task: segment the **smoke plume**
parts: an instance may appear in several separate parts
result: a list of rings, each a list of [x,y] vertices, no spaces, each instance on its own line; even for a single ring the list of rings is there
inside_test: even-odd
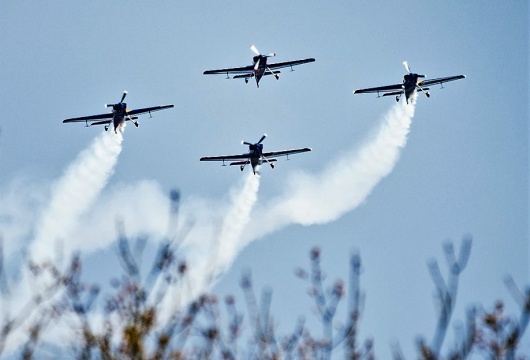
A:
[[[62,242],[64,252],[67,256],[74,247],[71,241],[76,241],[72,234],[81,217],[94,202],[112,174],[122,148],[121,144],[123,139],[122,133],[102,132],[87,149],[80,153],[77,158],[53,187],[51,198],[47,207],[43,211],[36,227],[34,240],[31,245],[29,254],[32,261],[52,260],[58,239]]]
[[[243,233],[250,220],[250,216],[257,199],[260,176],[248,172],[242,186],[236,186],[232,192],[230,205],[226,209],[216,208],[217,215],[224,214],[219,226],[211,226],[205,222],[211,223],[211,219],[201,218],[197,224],[196,228],[184,245],[183,249],[187,260],[190,264],[188,272],[183,282],[169,292],[166,297],[166,310],[180,308],[211,288],[216,280],[231,264],[242,246]],[[201,216],[197,212],[195,216]]]
[[[253,221],[249,224],[247,242],[264,236],[291,224],[310,225],[327,223],[335,220],[360,205],[366,199],[377,184],[392,171],[399,158],[400,151],[406,144],[411,122],[414,115],[415,99],[409,104],[402,102],[395,104],[385,116],[377,132],[360,148],[347,152],[340,158],[329,162],[330,166],[319,174],[299,173],[291,176],[283,193],[279,196],[258,209],[253,216]]]

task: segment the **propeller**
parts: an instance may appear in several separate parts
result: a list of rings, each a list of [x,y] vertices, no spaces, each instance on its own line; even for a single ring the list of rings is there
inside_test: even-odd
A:
[[[123,102],[128,92],[126,91],[125,90],[120,101],[120,103]]]
[[[263,134],[263,135],[260,139],[256,144],[250,143],[246,141],[242,141],[241,144],[244,145],[252,146],[257,144],[261,144],[261,143],[267,136],[267,134]]]
[[[262,55],[256,47],[256,46],[252,44],[250,47],[251,51],[255,53],[258,57],[259,57],[273,57],[277,55],[275,53],[271,53],[267,55]],[[259,58],[257,58],[257,59],[254,65],[254,71],[257,71],[259,67]]]
[[[405,67],[407,72],[410,73],[411,73],[409,66],[407,61],[404,61],[403,64]]]
[[[406,69],[409,74],[413,74],[412,73],[409,66],[407,61],[404,61],[403,64],[404,65]],[[415,75],[419,78],[424,78],[427,76],[425,75],[417,74]]]
[[[257,55],[261,55],[257,48],[256,49],[255,45],[252,44],[250,47],[251,51],[252,51]]]
[[[125,90],[123,94],[119,103],[123,103],[123,102],[125,98],[128,93],[126,90]],[[105,107],[112,107],[117,104],[105,104]]]
[[[256,47],[255,45],[251,45],[250,47],[251,51],[253,51],[256,55],[261,56],[268,57],[272,57],[276,56],[276,53],[271,53],[267,55],[262,55]]]

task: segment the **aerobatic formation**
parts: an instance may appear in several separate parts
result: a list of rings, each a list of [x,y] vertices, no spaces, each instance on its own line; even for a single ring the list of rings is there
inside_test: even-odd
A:
[[[250,78],[255,78],[257,88],[263,76],[272,75],[279,81],[280,68],[290,68],[292,72],[294,66],[315,62],[315,58],[308,58],[275,63],[268,63],[268,58],[275,57],[275,52],[265,55],[260,53],[254,44],[249,47],[255,55],[252,59],[252,64],[241,67],[216,69],[203,71],[203,75],[220,74],[226,74],[226,78],[230,80],[230,75],[233,75],[232,79],[244,79],[247,84]],[[407,72],[401,84],[396,84],[355,90],[353,94],[372,93],[377,93],[378,97],[395,96],[398,103],[403,94],[407,103],[413,95],[420,92],[430,97],[429,86],[436,85],[442,85],[448,82],[465,78],[465,75],[458,75],[429,79],[424,79],[427,76],[411,72],[408,62],[404,60],[403,64]],[[87,127],[94,125],[103,125],[106,132],[112,122],[115,133],[123,127],[126,121],[131,121],[138,128],[138,115],[149,113],[150,117],[152,112],[172,108],[172,104],[155,106],[130,110],[124,101],[128,91],[124,91],[120,101],[115,104],[104,104],[113,110],[109,113],[64,119],[62,123],[84,122]],[[258,173],[258,167],[266,162],[273,169],[277,157],[286,156],[311,151],[311,147],[298,148],[286,150],[263,152],[263,140],[268,136],[264,134],[257,143],[243,141],[242,144],[247,145],[249,149],[247,153],[231,155],[201,157],[199,161],[221,161],[224,167],[227,160],[230,165],[239,165],[242,172],[246,165],[251,165],[254,174]]]

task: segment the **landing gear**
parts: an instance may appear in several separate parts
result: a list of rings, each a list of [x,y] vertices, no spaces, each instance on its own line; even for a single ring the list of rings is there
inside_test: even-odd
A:
[[[245,79],[245,83],[248,83],[249,79],[247,76]]]
[[[134,122],[134,124],[137,128],[139,125],[139,123],[138,122]]]
[[[426,92],[426,96],[429,98],[430,97],[430,93],[428,92]]]
[[[396,102],[399,102],[400,98],[399,96],[396,96]]]
[[[272,169],[274,169],[274,165],[272,162],[270,165]]]
[[[244,166],[240,166],[240,170],[243,171],[244,170]]]
[[[105,131],[108,131],[108,126],[106,126],[104,127]]]
[[[275,75],[276,80],[280,80],[278,79],[280,78],[278,74],[275,74]]]

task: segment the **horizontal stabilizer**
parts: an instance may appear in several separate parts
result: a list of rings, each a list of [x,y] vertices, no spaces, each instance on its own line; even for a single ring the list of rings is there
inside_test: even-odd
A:
[[[111,123],[111,121],[109,120],[107,120],[105,121],[94,122],[89,125],[91,126],[96,125],[107,125]]]
[[[382,95],[384,97],[386,96],[399,95],[403,93],[402,91],[397,91],[393,92],[389,92]]]
[[[238,161],[230,163],[231,167],[233,165],[245,165],[250,164],[250,161],[248,160],[244,161]]]
[[[233,76],[233,79],[246,78],[250,78],[254,76],[253,73],[251,73],[247,74],[237,75]]]

